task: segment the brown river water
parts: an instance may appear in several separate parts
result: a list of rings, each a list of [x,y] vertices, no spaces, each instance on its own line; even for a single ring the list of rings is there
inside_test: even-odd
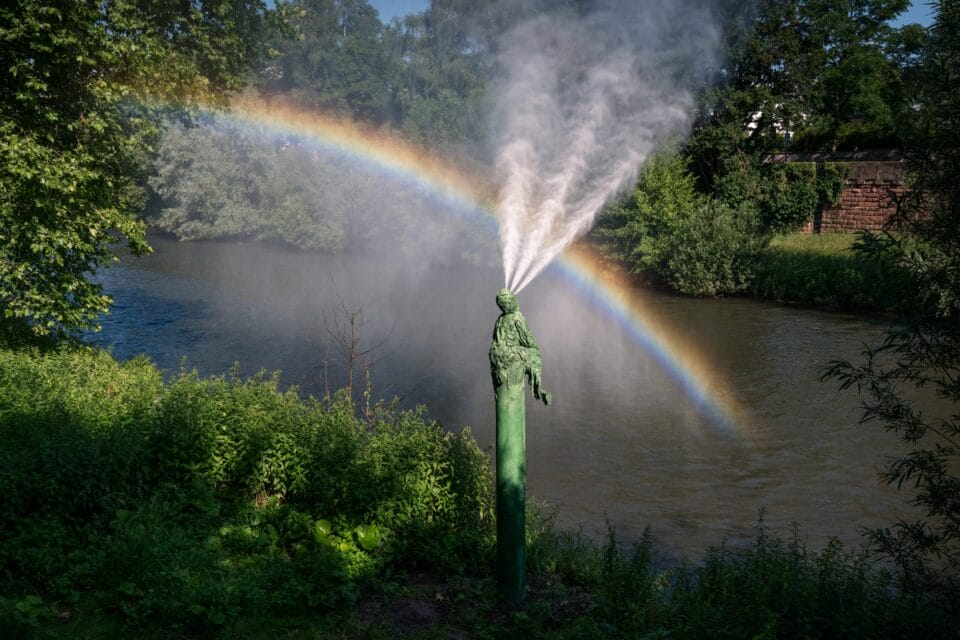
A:
[[[638,289],[648,320],[670,330],[672,345],[700,363],[692,378],[709,378],[706,406],[671,371],[670,350],[658,357],[631,326],[560,270],[553,267],[520,294],[521,305],[543,354],[544,383],[556,398],[552,407],[527,402],[528,494],[555,511],[558,523],[598,537],[611,525],[621,540],[636,540],[648,525],[663,559],[694,558],[712,544],[745,545],[754,534],[760,509],[774,534],[793,536],[793,522],[810,548],[819,549],[833,536],[852,546],[862,542],[861,528],[886,524],[909,512],[902,495],[880,484],[876,476],[885,458],[898,452],[896,439],[876,425],[858,426],[857,394],[819,381],[821,369],[832,359],[856,357],[864,342],[877,343],[886,322],[739,299],[689,299]],[[317,396],[345,384],[342,358],[329,332],[345,319],[338,309],[363,309],[361,348],[375,346],[370,369],[374,396],[400,399],[403,406],[427,405],[429,415],[453,430],[470,427],[480,446],[489,449],[494,437],[493,396],[486,357],[497,309],[493,299],[503,280],[497,267],[438,264],[416,258],[387,258],[382,255],[326,256],[255,243],[215,242],[184,243],[152,237],[155,254],[139,259],[125,258],[98,277],[116,302],[100,333],[88,337],[123,359],[144,353],[165,370],[175,373],[183,357],[203,374],[222,373],[238,362],[241,372],[282,370],[281,382]]]

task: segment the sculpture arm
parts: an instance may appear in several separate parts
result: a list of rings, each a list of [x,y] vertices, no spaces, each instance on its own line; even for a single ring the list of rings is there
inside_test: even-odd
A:
[[[529,329],[524,318],[520,316],[515,322],[517,332],[521,346],[525,348],[526,362],[526,367],[533,393],[535,398],[541,400],[546,404],[550,404],[551,394],[542,388],[542,374],[540,350]]]
[[[518,316],[515,320],[515,325],[520,344],[524,347],[536,351],[539,360],[539,348],[528,327],[525,319],[520,313],[515,314]]]

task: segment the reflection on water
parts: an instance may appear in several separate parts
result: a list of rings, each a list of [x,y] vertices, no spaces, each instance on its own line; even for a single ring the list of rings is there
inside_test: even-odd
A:
[[[884,327],[851,317],[769,305],[747,300],[695,300],[637,291],[653,324],[665,326],[723,382],[729,404],[743,407],[733,432],[713,423],[683,393],[672,377],[602,308],[592,304],[557,269],[544,274],[523,292],[520,303],[543,354],[544,384],[556,395],[553,406],[527,403],[528,488],[533,497],[556,507],[561,525],[580,526],[593,536],[605,530],[607,520],[624,540],[636,539],[647,525],[667,556],[694,554],[725,539],[734,544],[752,535],[759,509],[766,508],[766,522],[785,536],[794,520],[816,548],[833,535],[848,543],[859,543],[859,527],[888,523],[903,509],[901,496],[877,483],[877,471],[897,443],[876,427],[857,427],[856,395],[818,382],[820,369],[832,358],[856,356],[863,341],[874,342]],[[431,415],[453,430],[468,426],[485,449],[493,443],[493,398],[487,359],[490,336],[498,311],[494,299],[503,279],[498,269],[430,264],[427,260],[393,259],[381,255],[323,256],[252,243],[182,243],[153,238],[154,254],[142,259],[125,258],[101,277],[116,303],[92,341],[110,348],[121,360],[145,352],[162,368],[175,372],[184,356],[203,374],[222,373],[238,362],[242,373],[282,369],[281,381],[315,395],[344,384],[342,357],[330,335],[338,309],[364,307],[363,345],[384,344],[377,352],[372,375],[375,396],[401,398],[404,405],[426,404]]]

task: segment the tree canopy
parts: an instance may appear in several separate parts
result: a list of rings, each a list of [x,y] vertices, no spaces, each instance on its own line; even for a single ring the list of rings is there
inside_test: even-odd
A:
[[[0,81],[0,307],[5,315],[28,319],[38,331],[92,324],[110,302],[89,276],[112,259],[110,245],[124,238],[135,255],[148,251],[140,215],[162,128],[160,116],[178,108],[226,103],[226,96],[252,78],[260,92],[376,128],[387,128],[416,143],[483,163],[487,122],[484,117],[499,35],[519,15],[540,9],[544,2],[475,3],[464,0],[434,0],[426,11],[383,24],[368,0],[294,0],[274,10],[266,0],[48,2],[28,0],[0,9],[0,56],[7,72]],[[691,139],[680,150],[700,192],[748,213],[760,199],[780,202],[779,194],[768,194],[759,161],[765,153],[781,149],[820,151],[889,147],[901,143],[902,122],[910,117],[926,32],[914,26],[894,30],[889,21],[905,9],[907,0],[761,0],[755,3],[717,3],[726,49],[711,84],[701,90]],[[149,180],[165,213],[150,220],[189,238],[243,234],[299,240],[296,220],[314,225],[309,246],[337,250],[357,222],[327,212],[318,218],[313,191],[330,203],[334,182],[294,188],[290,183],[300,170],[281,170],[296,154],[281,157],[272,149],[240,149],[246,142],[214,133],[174,128],[164,142],[159,174]],[[223,177],[233,170],[252,178],[232,196]],[[227,158],[260,165],[262,172],[248,166],[226,167]],[[696,208],[707,217],[729,209],[713,206]],[[178,171],[174,161],[190,164],[191,176]],[[782,224],[792,224],[805,214],[799,210]],[[591,4],[570,0],[571,12]],[[283,16],[290,28],[277,29]],[[281,199],[280,191],[299,194]]]
[[[909,105],[903,79],[915,62],[922,43],[914,26],[896,29],[889,22],[908,8],[908,0],[762,0],[744,7],[738,2],[724,18],[726,51],[714,85],[704,89],[698,103],[698,115],[687,151],[703,184],[712,188],[717,178],[731,171],[743,157],[751,158],[787,147],[796,151],[830,151],[896,147],[900,140],[897,131],[899,119]]]
[[[243,85],[248,70],[268,54],[265,37],[279,15],[260,0],[199,0],[188,3],[166,0],[145,3],[132,0],[23,0],[0,7],[0,166],[0,307],[5,317],[27,318],[38,333],[65,327],[90,326],[111,301],[88,275],[112,259],[110,245],[123,237],[136,255],[148,251],[143,225],[136,216],[144,204],[143,180],[148,158],[159,131],[157,113],[203,103],[223,103],[227,93]]]

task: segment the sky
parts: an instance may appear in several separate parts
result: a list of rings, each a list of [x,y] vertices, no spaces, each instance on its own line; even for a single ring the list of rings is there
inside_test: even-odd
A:
[[[389,23],[393,17],[401,17],[408,14],[421,12],[429,6],[429,0],[371,0],[371,4],[377,9],[381,19],[385,23]],[[929,27],[932,15],[932,9],[927,0],[912,2],[911,7],[894,22],[897,26],[915,22]]]
[[[914,23],[918,23],[924,26],[929,26],[932,21],[933,10],[927,0],[919,2],[912,2],[910,8],[896,20],[894,22],[895,25],[900,26],[904,24]]]
[[[389,23],[393,17],[400,17],[414,13],[419,13],[425,10],[429,5],[429,0],[370,0],[371,4],[377,9],[381,21],[385,23]]]

